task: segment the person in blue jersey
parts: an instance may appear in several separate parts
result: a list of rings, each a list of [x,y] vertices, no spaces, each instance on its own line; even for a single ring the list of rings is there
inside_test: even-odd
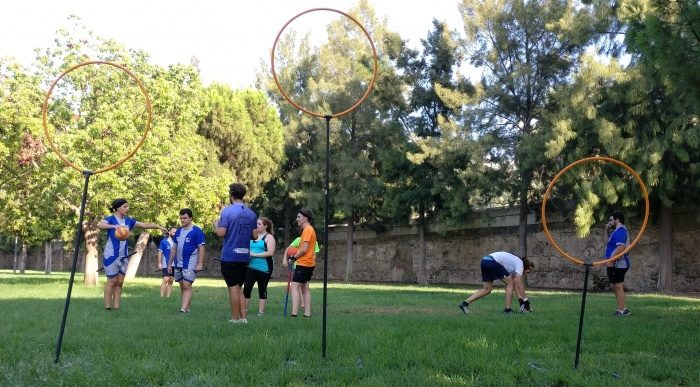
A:
[[[205,235],[201,228],[193,224],[193,212],[188,208],[184,208],[179,211],[181,226],[174,234],[173,239],[174,243],[170,252],[170,256],[168,266],[168,271],[173,274],[174,280],[180,284],[181,292],[181,305],[180,312],[189,314],[192,296],[192,285],[196,278],[196,272],[202,270],[205,257]]]
[[[107,241],[105,245],[103,256],[103,264],[107,282],[104,289],[104,306],[106,310],[119,310],[124,278],[128,265],[128,256],[129,254],[127,242],[118,240],[114,232],[119,226],[124,226],[131,230],[135,227],[146,229],[158,229],[167,233],[167,229],[154,223],[150,223],[140,222],[133,218],[128,217],[129,205],[126,199],[118,198],[113,201],[109,209],[113,212],[112,215],[108,216],[97,224],[97,228],[107,232]]]
[[[626,307],[625,302],[624,281],[626,272],[630,269],[630,261],[628,253],[608,264],[607,271],[607,275],[613,289],[616,299],[618,309],[614,312],[614,316],[623,317],[630,315],[630,311]],[[624,215],[619,212],[614,212],[609,218],[606,228],[606,235],[608,239],[606,247],[605,258],[608,259],[622,252],[629,244],[629,234],[624,224],[625,219]]]
[[[251,258],[248,267],[245,280],[243,294],[244,292],[246,310],[248,310],[250,302],[253,286],[257,281],[259,298],[258,315],[260,318],[264,315],[267,298],[267,286],[272,274],[273,266],[272,258],[276,247],[276,242],[274,236],[273,222],[269,218],[261,217],[257,221],[258,240],[250,240],[250,254]]]
[[[483,287],[457,306],[465,314],[469,314],[469,305],[475,301],[490,294],[492,290],[494,280],[500,280],[506,284],[505,295],[505,306],[504,310],[505,314],[510,314],[513,312],[511,308],[513,295],[514,291],[519,296],[520,312],[524,313],[528,313],[532,311],[530,302],[525,293],[523,275],[531,270],[534,266],[527,258],[523,257],[522,259],[514,254],[507,252],[500,251],[494,252],[483,257],[480,264],[481,268]]]
[[[214,224],[215,233],[223,239],[220,261],[222,275],[228,288],[231,316],[230,323],[247,323],[247,317],[243,287],[250,258],[250,239],[257,239],[257,216],[252,210],[243,204],[243,199],[247,191],[244,185],[238,183],[234,183],[229,186],[229,196],[230,204],[221,210],[220,217]]]
[[[170,227],[167,236],[162,239],[159,245],[157,256],[158,265],[158,269],[162,271],[162,280],[160,288],[160,293],[161,297],[170,297],[174,278],[168,270],[168,262],[171,249],[174,243],[173,239],[172,239],[177,229],[174,227]]]

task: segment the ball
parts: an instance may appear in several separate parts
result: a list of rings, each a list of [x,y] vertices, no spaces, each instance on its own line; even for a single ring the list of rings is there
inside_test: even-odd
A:
[[[291,257],[292,256],[296,256],[297,252],[298,254],[298,249],[294,247],[289,247],[287,251],[287,258]]]
[[[117,239],[122,241],[125,240],[129,237],[130,233],[129,229],[124,226],[120,226],[115,229],[115,236]]]

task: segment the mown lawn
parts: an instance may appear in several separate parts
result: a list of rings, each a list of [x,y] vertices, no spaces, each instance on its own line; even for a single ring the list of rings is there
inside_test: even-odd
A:
[[[490,385],[494,386],[693,385],[700,383],[700,322],[700,300],[654,294],[630,294],[628,303],[633,315],[626,318],[613,318],[614,298],[611,293],[589,293],[579,369],[573,367],[581,297],[580,292],[530,291],[535,313],[504,316],[502,288],[472,305],[470,315],[463,315],[456,306],[472,289],[453,287],[330,283],[329,288],[327,358],[321,358],[321,319],[322,283],[313,283],[314,316],[310,318],[282,318],[285,282],[271,282],[267,314],[261,318],[256,317],[257,294],[254,290],[249,325],[229,324],[228,299],[223,279],[199,279],[195,281],[192,314],[179,314],[179,287],[168,300],[159,298],[159,278],[142,278],[126,284],[120,312],[104,312],[102,305],[102,289],[81,286],[82,278],[77,276],[59,365],[53,362],[69,275],[62,273],[46,276],[35,272],[21,276],[0,270],[0,385],[203,385],[207,386],[252,385]]]

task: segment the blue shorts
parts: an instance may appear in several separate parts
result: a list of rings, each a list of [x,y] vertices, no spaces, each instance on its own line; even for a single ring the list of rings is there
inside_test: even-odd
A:
[[[504,277],[508,277],[510,274],[501,264],[496,261],[490,256],[485,256],[481,261],[482,282],[492,282],[496,280],[502,280]]]

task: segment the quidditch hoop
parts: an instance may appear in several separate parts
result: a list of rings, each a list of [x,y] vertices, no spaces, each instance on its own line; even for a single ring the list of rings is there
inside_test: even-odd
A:
[[[378,61],[376,49],[368,32],[358,20],[348,14],[338,10],[330,8],[314,8],[302,12],[298,14],[285,23],[276,36],[272,49],[271,56],[271,69],[275,84],[282,95],[288,102],[298,109],[308,114],[322,118],[329,116],[334,118],[342,116],[354,110],[363,102],[367,99],[373,88],[376,81],[378,69]],[[329,114],[316,112],[309,110],[294,102],[292,98],[287,95],[280,83],[275,70],[275,52],[278,41],[281,35],[289,24],[301,16],[314,11],[329,11],[341,14],[353,21],[363,32],[367,38],[371,47],[373,55],[373,67],[372,78],[363,96],[349,108],[338,113],[333,113]]]
[[[62,73],[50,86],[47,92],[42,108],[43,127],[48,142],[52,149],[61,159],[65,163],[72,168],[82,173],[87,169],[73,163],[58,149],[49,133],[47,121],[48,102],[52,92],[57,83],[67,74],[81,67],[93,64],[103,64],[115,67],[122,70],[128,74],[137,84],[145,97],[147,113],[147,120],[143,134],[140,140],[132,150],[123,158],[111,165],[89,172],[96,174],[108,171],[117,167],[132,157],[141,146],[145,140],[151,125],[152,117],[152,107],[150,97],[143,83],[130,71],[125,67],[121,65],[106,61],[87,61],[71,67]]]
[[[595,161],[604,161],[613,163],[623,167],[635,178],[643,191],[645,203],[645,214],[641,228],[637,236],[630,245],[625,248],[622,252],[614,256],[604,260],[593,262],[591,266],[599,266],[616,260],[632,249],[640,240],[646,228],[649,214],[650,203],[647,189],[639,174],[626,164],[618,160],[612,158],[600,156],[595,156],[582,159],[570,164],[560,171],[549,184],[544,194],[543,201],[541,207],[541,216],[545,234],[551,244],[563,257],[576,264],[583,265],[584,261],[573,256],[564,251],[554,240],[548,228],[546,218],[546,205],[551,190],[560,177],[575,166],[583,163]]]

